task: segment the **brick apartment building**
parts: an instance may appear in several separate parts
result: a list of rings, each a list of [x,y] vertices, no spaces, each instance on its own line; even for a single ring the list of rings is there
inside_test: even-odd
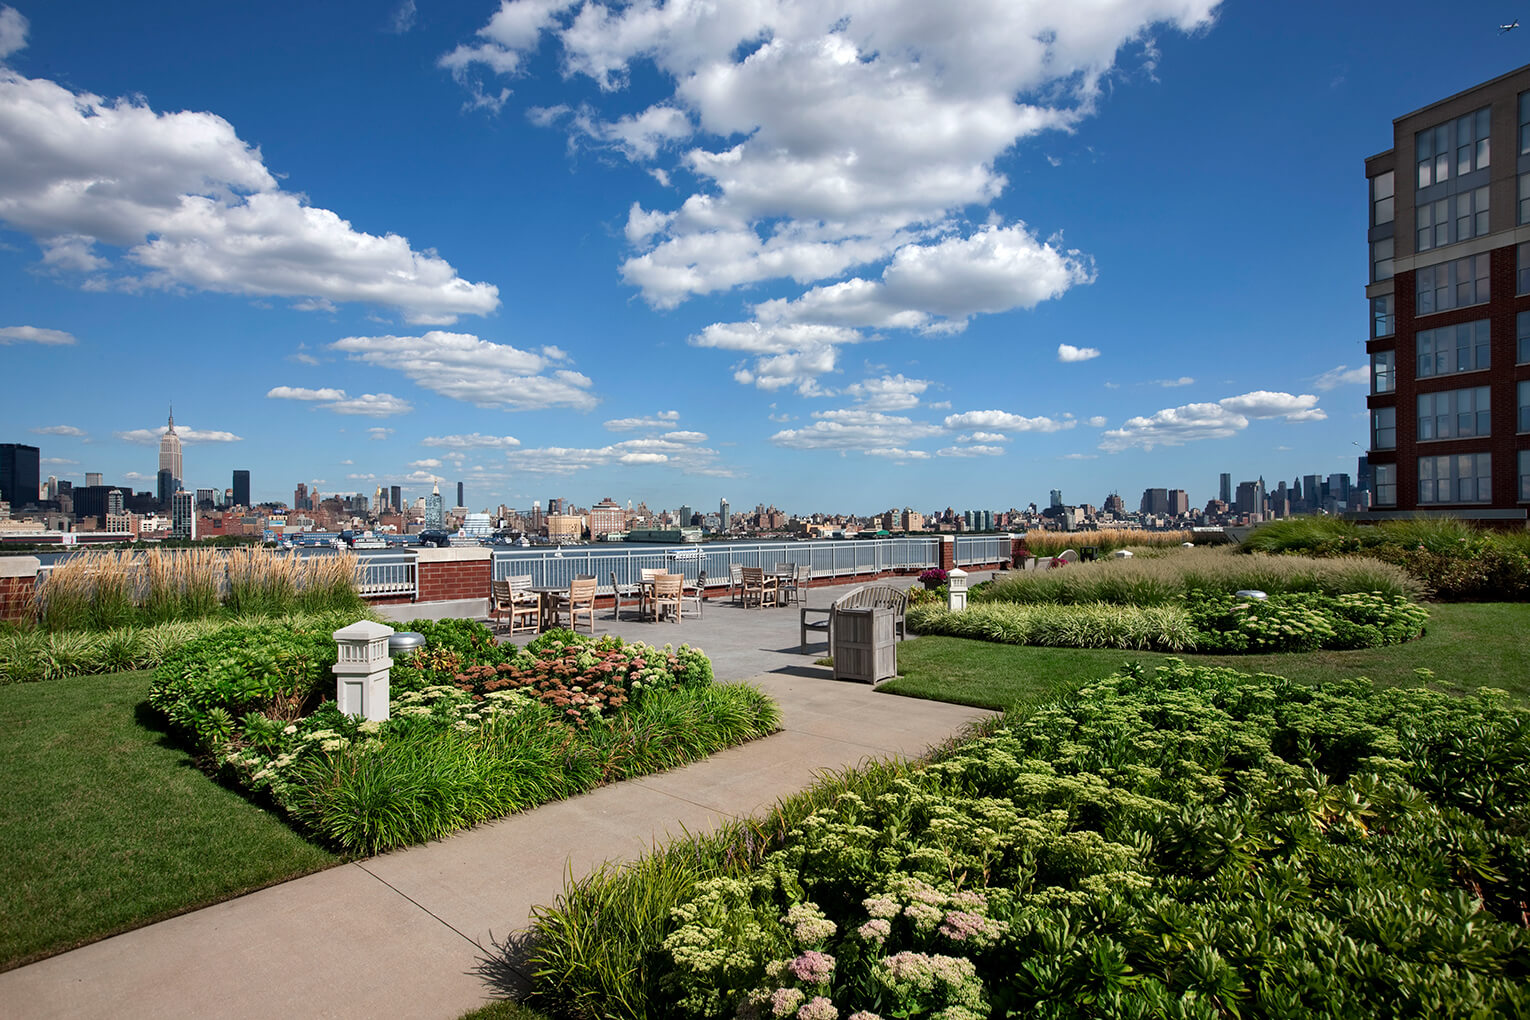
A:
[[[1525,520],[1530,500],[1530,65],[1395,119],[1393,148],[1367,159],[1371,378],[1369,455],[1375,516],[1433,511],[1483,519]]]

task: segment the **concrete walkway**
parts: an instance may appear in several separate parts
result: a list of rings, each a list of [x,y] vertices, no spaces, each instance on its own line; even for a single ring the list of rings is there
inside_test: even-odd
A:
[[[890,756],[915,756],[989,714],[980,710],[878,694],[865,685],[837,682],[811,662],[824,648],[799,655],[796,609],[752,610],[709,604],[704,620],[679,624],[619,624],[622,636],[714,647],[719,679],[736,679],[749,661],[756,667],[749,678],[782,706],[783,731],[678,770],[624,782],[462,832],[445,840],[334,868],[112,938],[0,975],[0,1017],[268,1017],[272,1016],[449,1018],[525,987],[506,947],[529,923],[533,905],[553,903],[569,873],[585,874],[604,861],[633,860],[658,842],[759,812],[811,784],[816,774]],[[824,605],[845,589],[823,588],[810,593],[809,604]]]

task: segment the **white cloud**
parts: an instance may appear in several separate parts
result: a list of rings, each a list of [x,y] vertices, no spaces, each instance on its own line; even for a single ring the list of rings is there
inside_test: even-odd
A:
[[[1093,416],[1085,420],[1085,424],[1091,427],[1102,428],[1107,424],[1107,418],[1102,415],[1097,416]]]
[[[527,473],[567,476],[594,468],[620,465],[637,467],[652,466],[674,466],[686,474],[716,477],[734,477],[734,472],[720,463],[717,450],[695,445],[701,434],[688,432],[628,440],[596,448],[548,447],[515,451],[506,456],[512,470]]]
[[[669,458],[664,454],[631,452],[619,455],[619,461],[624,464],[659,464],[666,463]]]
[[[1000,433],[977,431],[956,436],[958,442],[992,443],[1008,441],[1008,436]]]
[[[119,272],[117,277],[93,277],[90,285],[128,289],[185,287],[244,296],[311,298],[322,309],[334,302],[358,302],[396,308],[411,322],[450,323],[463,314],[488,314],[500,305],[496,286],[469,282],[436,253],[415,251],[401,235],[360,232],[333,211],[308,205],[300,194],[283,190],[256,148],[239,138],[230,122],[208,112],[157,113],[138,98],[110,100],[0,68],[0,211],[0,220],[33,237],[44,251],[44,263],[58,271]],[[116,260],[95,251],[97,245],[123,250]]]
[[[1044,416],[1028,417],[997,410],[973,411],[947,416],[944,420],[945,427],[949,429],[980,428],[1001,429],[1007,432],[1053,432],[1073,428],[1077,422],[1070,420],[1059,420]]]
[[[929,237],[952,233],[952,221],[999,198],[1010,182],[995,166],[1008,152],[1048,131],[1068,130],[1092,113],[1104,79],[1129,47],[1137,67],[1156,63],[1149,30],[1193,31],[1210,23],[1217,0],[1109,0],[1088,4],[1021,4],[1006,0],[833,0],[819,4],[772,0],[743,3],[618,3],[599,0],[503,0],[487,25],[441,60],[478,95],[484,76],[523,74],[530,54],[551,42],[565,76],[587,76],[601,93],[588,107],[547,107],[536,119],[619,149],[662,182],[693,181],[693,190],[669,210],[630,209],[626,233],[635,250],[622,266],[622,276],[656,307],[671,307],[691,297],[785,277],[805,286],[891,259],[882,279],[813,295],[809,304],[832,306],[835,322],[898,319],[956,328],[977,312],[1030,306],[1089,277],[1087,261],[1013,227],[991,227],[924,246]],[[637,110],[617,97],[632,80],[673,82],[673,93],[657,95]],[[944,247],[934,263],[919,263],[914,255]]]
[[[643,429],[653,429],[670,428],[679,421],[680,415],[678,411],[671,410],[658,412],[648,417],[633,417],[607,420],[603,424],[606,429],[612,431],[629,431]]]
[[[387,417],[410,412],[414,409],[407,400],[385,393],[348,396],[344,390],[331,388],[313,389],[299,387],[277,386],[268,391],[266,397],[274,399],[284,399],[316,403],[319,407],[340,414],[376,417]]]
[[[930,385],[928,380],[907,378],[900,374],[871,379],[845,387],[844,393],[865,407],[878,410],[904,410],[917,406],[920,401],[920,396]]]
[[[176,425],[176,433],[183,444],[190,445],[205,443],[241,442],[243,437],[227,431],[193,429],[182,425]],[[164,427],[114,432],[114,436],[120,440],[136,444],[157,446],[165,433]]]
[[[1081,461],[1098,459],[1098,454],[1076,453],[1064,454],[1061,459],[1066,460]]]
[[[810,425],[797,429],[781,430],[769,438],[773,444],[792,449],[822,449],[844,451],[856,451],[883,456],[887,450],[898,450],[900,456],[913,456],[899,444],[913,440],[942,434],[944,430],[937,426],[905,417],[868,409],[842,409],[814,413],[815,421]]]
[[[4,59],[26,47],[29,24],[28,20],[11,6],[0,6],[0,59]]]
[[[1193,377],[1185,376],[1172,379],[1164,379],[1152,380],[1150,384],[1160,386],[1166,388],[1176,388],[1191,385],[1196,381]]]
[[[39,464],[49,466],[77,466],[79,462],[72,459],[56,457],[44,457],[39,459]]]
[[[928,459],[930,455],[927,451],[907,449],[896,447],[877,447],[864,450],[865,455],[879,457],[899,461]]]
[[[1340,365],[1319,375],[1313,383],[1314,387],[1325,392],[1344,385],[1370,385],[1370,367],[1363,365],[1351,368],[1345,365]]]
[[[430,436],[420,441],[422,446],[456,449],[497,448],[511,449],[521,446],[520,440],[512,436],[488,436],[475,432],[467,435]]]
[[[417,460],[410,463],[410,467],[421,468],[436,468],[441,466],[442,461],[435,458],[426,458],[428,459]]]
[[[416,0],[401,0],[389,19],[388,30],[395,34],[403,34],[408,32],[413,28],[417,14]]]
[[[74,345],[77,339],[70,333],[60,330],[30,326],[12,326],[10,327],[0,327],[0,346],[21,342],[31,342],[47,345]]]
[[[446,397],[482,407],[509,410],[538,410],[561,405],[587,411],[598,402],[590,390],[593,381],[580,373],[560,366],[567,358],[557,347],[545,347],[538,353],[480,339],[476,335],[432,330],[420,337],[379,336],[342,338],[329,346],[349,355],[353,360],[400,371],[418,385]]]
[[[971,445],[969,446],[949,447],[938,450],[936,455],[944,457],[961,457],[1000,456],[1007,452],[1003,447],[988,445]]]
[[[32,428],[29,431],[35,434],[74,437],[85,437],[88,433],[80,428],[69,425],[57,425]]]
[[[690,444],[705,442],[708,437],[706,433],[690,430],[675,430],[662,433],[660,439],[671,442]]]
[[[385,440],[394,433],[395,429],[388,427],[379,427],[368,427],[368,436],[370,440],[377,441]]]
[[[1064,343],[1060,343],[1057,349],[1058,361],[1065,363],[1070,363],[1086,361],[1099,357],[1101,353],[1098,349],[1090,347],[1078,347]]]
[[[1212,403],[1194,403],[1161,410],[1150,416],[1129,418],[1121,428],[1104,431],[1100,449],[1113,452],[1134,448],[1150,450],[1157,446],[1178,446],[1191,441],[1229,437],[1247,428],[1251,419],[1282,418],[1291,423],[1323,420],[1327,414],[1315,406],[1318,398],[1311,395],[1294,395],[1282,392],[1255,391]]]

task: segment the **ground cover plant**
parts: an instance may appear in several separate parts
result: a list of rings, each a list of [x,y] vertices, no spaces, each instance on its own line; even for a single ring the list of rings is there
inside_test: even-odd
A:
[[[928,764],[888,766],[837,780],[782,824],[670,849],[626,870],[607,870],[573,886],[538,922],[537,998],[580,1016],[924,1017],[1524,1015],[1530,1000],[1530,712],[1491,692],[1464,699],[1346,680],[1317,687],[1174,662],[1159,669],[1124,672],[1001,723]]]
[[[162,719],[145,704],[151,678],[145,671],[0,687],[0,771],[6,794],[0,798],[0,969],[331,866],[340,858],[303,837],[279,817],[226,786],[206,780],[182,745],[167,736]]]
[[[1521,701],[1530,704],[1530,669],[1526,668],[1523,635],[1530,626],[1530,603],[1431,604],[1429,622],[1422,637],[1404,644],[1338,651],[1321,650],[1301,653],[1247,652],[1232,654],[1179,653],[1194,664],[1276,674],[1313,685],[1340,676],[1364,676],[1381,686],[1414,686],[1424,682],[1439,689],[1459,692],[1485,686],[1504,688]],[[922,636],[898,644],[899,677],[881,684],[879,691],[1001,710],[1054,697],[1133,662],[1150,667],[1164,663],[1171,655],[1154,651],[1009,645],[944,636]]]
[[[1363,525],[1333,517],[1295,517],[1263,524],[1246,538],[1241,548],[1250,552],[1327,557],[1340,557],[1361,554],[1400,566],[1429,589],[1433,597],[1442,600],[1498,601],[1530,599],[1530,532],[1485,529],[1456,518],[1428,518]]]
[[[270,801],[304,830],[346,853],[369,854],[442,836],[456,829],[631,776],[666,769],[775,730],[777,707],[757,689],[743,685],[713,686],[710,662],[695,648],[657,648],[608,636],[596,640],[562,630],[543,634],[523,648],[495,645],[485,629],[473,621],[417,621],[407,626],[427,635],[428,647],[393,667],[389,720],[377,722],[343,716],[331,699],[336,651],[328,625],[307,630],[279,627],[228,628],[178,649],[156,671],[149,699],[216,775]]]
[[[366,607],[357,590],[360,559],[349,553],[304,557],[262,548],[244,547],[226,551],[204,547],[180,550],[94,550],[73,555],[51,568],[37,591],[37,622],[47,631],[100,631],[201,618],[220,613],[278,615],[297,612],[360,611]]]

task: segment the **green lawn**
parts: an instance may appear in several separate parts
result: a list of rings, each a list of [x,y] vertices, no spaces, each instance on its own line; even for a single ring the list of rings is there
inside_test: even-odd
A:
[[[1191,663],[1225,666],[1247,672],[1268,672],[1307,682],[1364,676],[1382,685],[1415,685],[1421,682],[1417,669],[1433,671],[1434,685],[1449,689],[1501,687],[1521,700],[1530,702],[1530,656],[1522,642],[1530,626],[1530,603],[1459,603],[1429,605],[1430,619],[1423,638],[1406,644],[1369,650],[1240,656],[1179,655]],[[885,692],[997,709],[1043,700],[1113,672],[1129,660],[1151,666],[1172,656],[1161,653],[1017,646],[929,635],[898,645],[900,677],[879,687]]]
[[[207,778],[186,752],[168,740],[146,702],[150,673],[134,672],[0,687],[0,944],[0,969],[333,865],[340,859],[303,839],[275,816]]]

